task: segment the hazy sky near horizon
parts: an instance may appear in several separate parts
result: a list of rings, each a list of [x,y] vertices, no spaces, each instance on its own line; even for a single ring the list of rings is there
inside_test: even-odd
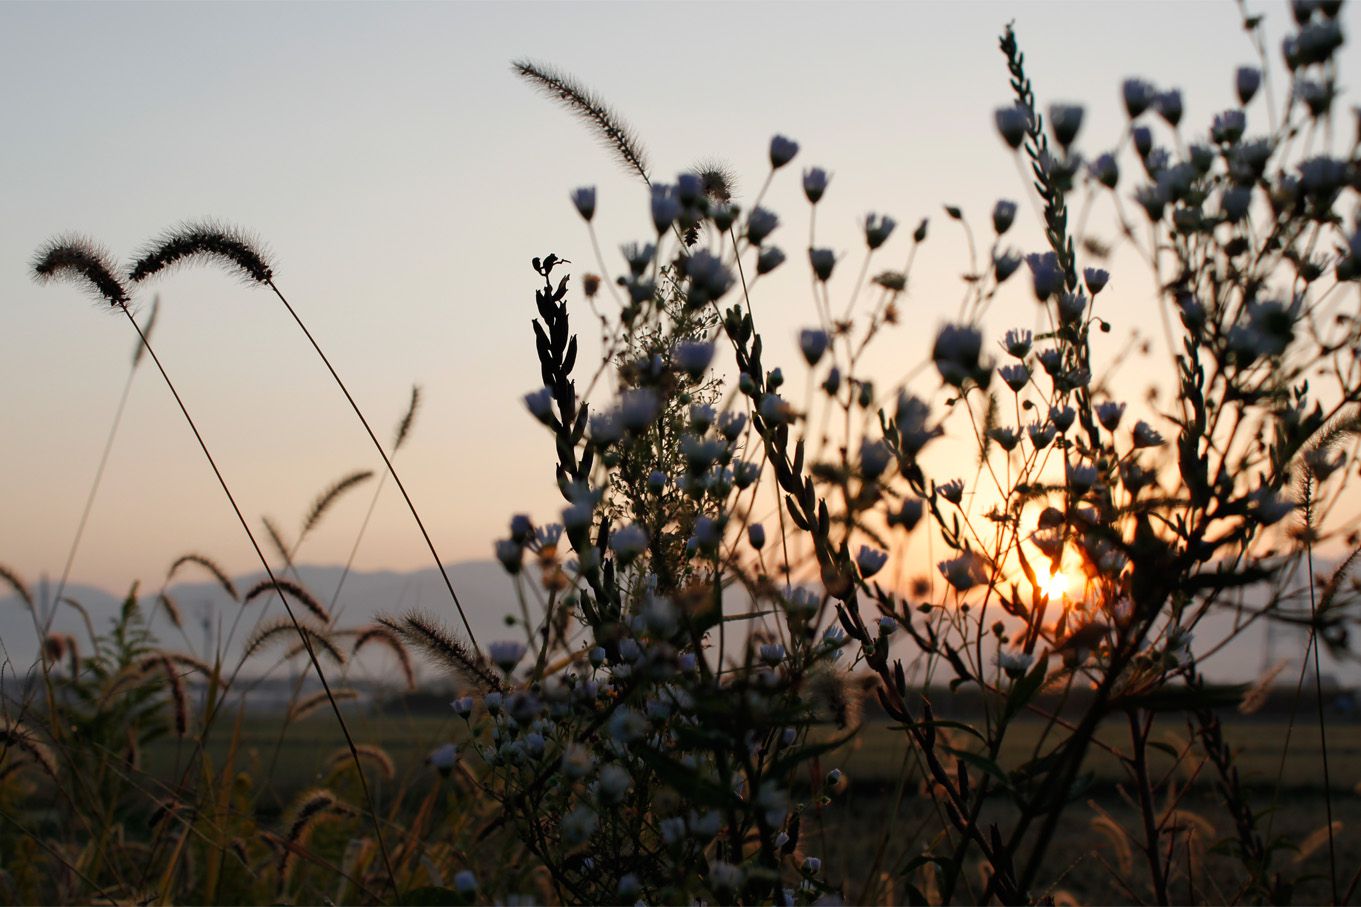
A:
[[[0,296],[7,316],[0,334],[0,560],[31,579],[60,574],[126,375],[135,335],[71,286],[38,287],[28,278],[31,255],[46,239],[69,230],[92,235],[122,259],[174,222],[209,216],[249,229],[274,252],[277,278],[383,437],[390,434],[416,382],[426,395],[411,442],[397,463],[446,561],[486,557],[512,512],[556,519],[551,442],[519,402],[539,381],[532,339],[534,256],[556,251],[578,272],[598,269],[567,193],[580,184],[600,187],[599,231],[609,267],[619,267],[618,244],[649,237],[644,191],[577,122],[513,76],[509,61],[524,56],[556,66],[600,93],[637,131],[662,181],[704,158],[728,162],[747,202],[765,177],[767,140],[776,132],[799,139],[803,150],[766,197],[785,222],[774,238],[791,256],[754,302],[786,362],[797,330],[813,322],[804,257],[808,214],[796,171],[819,164],[835,173],[819,215],[819,244],[848,253],[837,288],[844,300],[863,246],[857,223],[871,209],[903,223],[878,267],[899,267],[913,224],[930,216],[932,236],[918,264],[904,323],[884,346],[881,363],[901,373],[924,357],[935,328],[955,310],[968,251],[940,205],[961,205],[982,237],[995,198],[1025,199],[1026,187],[992,127],[992,110],[1010,99],[997,33],[1013,19],[1042,103],[1075,100],[1088,108],[1079,147],[1092,155],[1116,146],[1124,126],[1118,84],[1132,74],[1184,90],[1186,136],[1201,135],[1213,113],[1231,106],[1233,68],[1256,61],[1232,1],[1186,3],[315,4],[0,4],[1,147]],[[344,473],[382,465],[310,348],[273,297],[210,268],[179,271],[142,291],[138,304],[163,299],[154,342],[254,525],[267,514],[293,534],[313,497]],[[157,582],[176,555],[197,549],[242,572],[256,562],[165,387],[146,365],[139,372],[73,577],[110,588]],[[357,561],[365,569],[426,567],[429,557],[392,487],[387,488]],[[373,487],[347,498],[298,555],[303,562],[343,563]],[[1115,259],[1112,321],[1151,325],[1146,269],[1132,256]],[[1283,3],[1251,3],[1266,15],[1273,67],[1290,16]],[[1034,308],[1018,283],[998,306],[1031,319]],[[1014,243],[1027,252],[1040,245],[1027,204]],[[1355,53],[1345,52],[1342,85],[1356,85]],[[1343,13],[1349,34],[1360,22],[1355,2]],[[914,385],[921,394],[937,390],[929,373]],[[1249,120],[1265,132],[1260,100]]]

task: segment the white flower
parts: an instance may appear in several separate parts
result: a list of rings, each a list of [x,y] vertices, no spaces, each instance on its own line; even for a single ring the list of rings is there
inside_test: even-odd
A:
[[[429,754],[426,761],[443,775],[447,777],[457,762],[459,750],[456,744],[450,743],[445,743],[434,750]]]
[[[527,645],[521,641],[493,641],[488,647],[488,653],[491,661],[506,673],[510,673],[524,656],[527,651]]]
[[[614,551],[620,562],[626,565],[647,549],[649,540],[646,531],[636,524],[631,524],[614,532],[610,537],[609,546]]]
[[[1132,429],[1133,443],[1136,448],[1158,447],[1166,442],[1163,437],[1145,421],[1139,420]]]
[[[789,163],[795,156],[799,149],[799,143],[782,135],[775,135],[771,140],[769,148],[769,158],[773,169],[778,169]]]
[[[675,194],[673,187],[662,184],[652,186],[651,199],[651,212],[654,225],[658,234],[664,233],[672,224],[681,212],[681,205]]]
[[[825,192],[830,178],[826,171],[818,167],[803,171],[803,186],[806,197],[813,204],[817,204]]]
[[[971,551],[965,551],[958,557],[940,562],[938,568],[944,578],[957,590],[964,591],[986,581],[983,564],[977,554]]]
[[[779,643],[768,643],[760,646],[759,653],[761,660],[767,664],[773,666],[778,664],[783,661],[786,655],[785,647]]]
[[[885,552],[862,545],[855,558],[857,566],[862,577],[867,579],[878,573],[887,562],[888,556]]]
[[[778,216],[774,213],[761,207],[756,207],[749,213],[747,221],[747,237],[753,245],[760,246],[769,235],[779,224]]]
[[[603,803],[608,804],[616,804],[622,801],[634,782],[626,769],[616,763],[612,763],[603,767],[598,776],[597,793]]]
[[[596,208],[596,188],[592,186],[578,188],[572,192],[571,199],[582,218],[589,223],[592,219]]]
[[[765,246],[760,251],[757,261],[757,274],[766,274],[774,270],[786,260],[785,252],[774,246]]]
[[[1028,671],[1034,661],[1033,654],[1020,650],[1012,650],[1002,649],[997,652],[993,661],[1010,677],[1014,679],[1021,677]]]
[[[580,806],[562,818],[560,826],[560,833],[563,844],[570,848],[578,846],[588,840],[595,831],[598,823],[598,818],[595,812],[585,806]]]

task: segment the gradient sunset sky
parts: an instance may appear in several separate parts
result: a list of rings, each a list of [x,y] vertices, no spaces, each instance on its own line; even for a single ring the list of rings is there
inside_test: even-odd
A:
[[[797,170],[819,164],[835,173],[819,215],[819,240],[859,263],[861,217],[884,211],[903,224],[877,266],[900,268],[913,224],[930,216],[932,235],[918,262],[903,325],[881,346],[878,366],[891,381],[924,358],[935,330],[956,308],[968,249],[940,206],[961,205],[982,237],[995,198],[1022,201],[1021,227],[1010,240],[1024,252],[1041,247],[1022,179],[992,125],[992,109],[1010,102],[997,33],[1013,19],[1042,103],[1073,100],[1088,107],[1079,146],[1091,156],[1117,145],[1125,125],[1118,84],[1136,74],[1185,93],[1184,135],[1202,135],[1212,114],[1233,105],[1233,68],[1257,61],[1233,2],[873,3],[0,4],[1,147],[0,296],[7,316],[0,334],[0,559],[31,579],[60,573],[126,375],[134,338],[128,325],[66,286],[37,287],[28,276],[33,251],[62,231],[86,232],[124,259],[164,228],[186,218],[216,217],[254,232],[275,255],[277,278],[383,436],[391,432],[416,382],[426,393],[412,440],[397,462],[446,560],[486,558],[512,512],[556,519],[551,443],[519,401],[539,380],[529,325],[537,281],[528,261],[550,251],[573,261],[572,273],[598,270],[568,193],[579,184],[599,186],[598,228],[611,269],[621,242],[650,238],[644,191],[570,116],[516,79],[509,62],[522,56],[555,65],[594,89],[634,126],[661,181],[705,158],[726,161],[739,177],[739,201],[751,199],[765,175],[767,142],[775,132],[797,139],[803,148],[766,197],[785,222],[774,238],[791,256],[753,302],[778,359],[791,362],[795,334],[814,320],[804,256],[808,225]],[[306,342],[274,298],[213,269],[194,269],[154,282],[138,299],[164,301],[154,341],[250,517],[271,516],[292,533],[315,494],[350,470],[382,466]],[[254,557],[163,384],[143,366],[73,576],[112,589],[159,579],[177,554],[200,549],[235,571],[254,570]],[[395,492],[385,494],[357,564],[363,569],[427,567],[429,557]],[[1114,259],[1110,317],[1118,329],[1152,325],[1148,270],[1131,254]],[[348,498],[298,556],[303,563],[343,563],[369,495]],[[1018,281],[988,324],[1029,326],[1035,308]],[[1290,17],[1284,3],[1250,4],[1266,16],[1273,67]],[[1356,85],[1359,54],[1346,51],[1341,84]],[[1249,109],[1250,131],[1266,131],[1264,100]],[[912,386],[922,395],[938,392],[935,373],[922,373]],[[1109,211],[1096,209],[1092,227],[1110,239]],[[1361,7],[1349,3],[1343,24],[1355,35]],[[843,300],[857,268],[843,264],[839,289]]]

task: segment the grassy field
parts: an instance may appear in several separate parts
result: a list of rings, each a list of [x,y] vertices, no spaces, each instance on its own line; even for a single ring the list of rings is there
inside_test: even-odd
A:
[[[906,894],[886,887],[909,860],[941,842],[931,838],[942,825],[938,805],[926,794],[902,733],[883,723],[870,723],[848,748],[821,761],[818,772],[841,767],[850,783],[824,803],[813,801],[806,814],[802,850],[820,856],[856,901],[903,901]],[[1303,720],[1291,732],[1291,749],[1281,763],[1287,722],[1269,719],[1231,721],[1225,735],[1237,751],[1243,778],[1266,825],[1285,847],[1277,862],[1291,870],[1313,876],[1296,895],[1301,902],[1326,900],[1327,847],[1315,847],[1301,859],[1295,849],[1325,826],[1317,727]],[[1148,878],[1136,837],[1121,842],[1101,817],[1105,814],[1127,830],[1140,826],[1120,760],[1111,752],[1096,747],[1084,768],[1088,785],[1070,807],[1042,877],[1049,893],[1086,902],[1100,892],[1131,901],[1149,896],[1140,880]],[[1152,775],[1180,796],[1176,822],[1187,831],[1176,866],[1191,861],[1197,873],[1172,872],[1179,901],[1232,900],[1242,870],[1216,846],[1232,833],[1231,823],[1215,792],[1213,770],[1194,749],[1178,764],[1161,751],[1153,754]],[[284,806],[294,793],[322,782],[328,763],[345,745],[332,716],[322,712],[283,728],[280,716],[258,715],[242,720],[239,766],[271,784],[259,792],[258,808],[265,815]],[[382,745],[397,767],[396,788],[379,781],[375,791],[382,802],[424,785],[426,754],[437,744],[463,738],[465,723],[451,715],[375,715],[353,708],[347,715],[357,742]],[[1335,819],[1340,821],[1338,862],[1344,885],[1361,860],[1361,725],[1340,722],[1329,727],[1329,749]],[[1024,721],[1015,724],[999,761],[1005,768],[1021,764],[1040,741],[1041,723]],[[146,753],[149,775],[167,778],[190,754],[167,741]],[[1169,720],[1159,737],[1176,751],[1186,748],[1188,729]],[[1015,811],[999,796],[985,809],[988,819],[1008,828]],[[1117,722],[1110,722],[1101,740],[1115,751],[1122,745]],[[220,731],[210,748],[218,758],[225,752],[229,731]],[[977,886],[982,867],[960,885]]]

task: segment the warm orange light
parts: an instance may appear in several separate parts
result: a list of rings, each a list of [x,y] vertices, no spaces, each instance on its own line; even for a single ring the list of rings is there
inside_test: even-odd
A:
[[[1076,567],[1068,564],[1068,557],[1064,556],[1064,562],[1057,572],[1052,572],[1049,562],[1043,561],[1033,564],[1037,589],[1051,600],[1056,601],[1070,600],[1080,596],[1085,585],[1085,581]]]

